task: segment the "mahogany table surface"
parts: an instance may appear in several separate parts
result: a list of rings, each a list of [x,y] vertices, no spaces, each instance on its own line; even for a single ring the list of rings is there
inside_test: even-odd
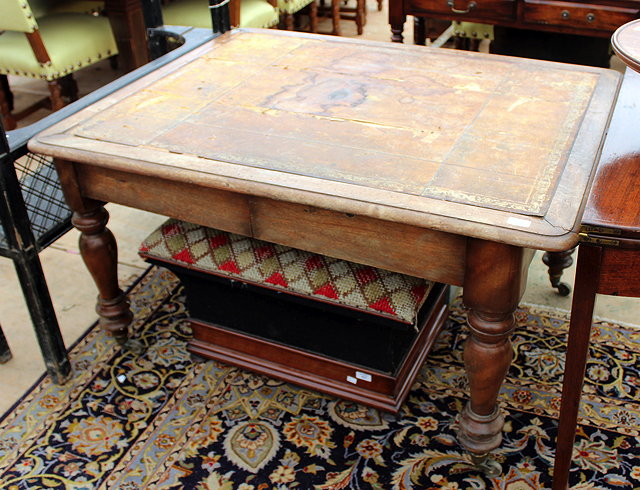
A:
[[[640,18],[622,26],[615,31],[612,37],[612,46],[617,55],[621,58],[623,62],[636,71],[640,72]]]
[[[565,490],[568,484],[583,383],[590,342],[590,337],[596,294],[602,294],[631,297],[640,297],[640,132],[640,73],[627,69],[604,145],[591,193],[584,214],[577,265],[565,368],[557,447],[555,457],[553,490]]]
[[[478,54],[269,31],[241,30],[229,33],[39,135],[31,143],[31,150],[70,160],[141,175],[153,175],[364,216],[539,249],[562,250],[574,246],[583,201],[619,82],[617,74],[608,70]],[[95,198],[114,198],[96,190]]]
[[[640,109],[640,74],[628,69],[624,79],[625,90],[620,92],[616,112],[602,152],[596,175],[583,218],[583,231],[599,234],[633,238],[640,238],[640,176],[640,132],[638,128]]]

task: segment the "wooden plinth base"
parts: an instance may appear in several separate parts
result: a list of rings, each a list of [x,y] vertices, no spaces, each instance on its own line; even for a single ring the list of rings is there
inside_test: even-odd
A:
[[[388,412],[397,413],[404,402],[417,375],[447,316],[448,310],[448,286],[436,285],[425,304],[422,324],[412,340],[406,347],[394,372],[386,372],[307,350],[198,319],[190,318],[195,336],[188,347],[191,352],[205,358],[221,361],[328,394],[371,406]],[[332,336],[332,342],[350,344],[352,349],[359,349],[358,336],[366,333],[360,325],[359,332],[345,331],[343,336]]]

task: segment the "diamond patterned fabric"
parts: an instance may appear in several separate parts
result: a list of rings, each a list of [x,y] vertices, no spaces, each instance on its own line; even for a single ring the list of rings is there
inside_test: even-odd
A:
[[[283,290],[293,294],[368,312],[404,323],[415,325],[418,312],[434,283],[422,279],[329,257],[181,221],[170,219],[158,228],[142,243],[139,253],[144,258],[151,258],[277,290]]]

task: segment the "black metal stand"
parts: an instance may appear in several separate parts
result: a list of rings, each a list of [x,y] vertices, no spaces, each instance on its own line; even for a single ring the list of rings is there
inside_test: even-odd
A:
[[[70,219],[71,213],[65,204],[58,178],[51,159],[29,153],[27,147],[28,140],[39,132],[183,55],[215,37],[206,29],[193,29],[184,35],[185,41],[184,45],[101,88],[28,127],[17,129],[6,133],[0,121],[0,247],[0,254],[13,260],[48,372],[56,383],[62,383],[68,379],[71,373],[71,368],[42,268],[38,253],[56,240],[71,228]],[[11,357],[9,346],[0,328],[0,363],[8,361]]]
[[[169,51],[168,37],[172,35],[161,28],[164,24],[162,15],[161,0],[142,0],[142,6],[144,21],[147,31],[147,42],[149,54],[149,58],[152,60],[156,59],[165,54]]]
[[[0,216],[4,233],[0,238],[0,254],[13,260],[48,372],[57,383],[64,383],[70,376],[71,368],[43,272],[38,253],[53,238],[61,235],[70,228],[70,212],[64,204],[60,186],[51,161],[28,157],[26,147],[10,148],[4,130],[0,124],[0,187],[2,191],[0,198]],[[11,355],[3,334],[4,342],[0,342],[0,357],[9,359]],[[22,182],[18,179],[15,165],[19,158],[23,160]],[[37,239],[34,231],[39,234]]]
[[[212,27],[213,33],[223,33],[231,29],[230,25],[229,0],[210,0],[209,4],[212,20]]]

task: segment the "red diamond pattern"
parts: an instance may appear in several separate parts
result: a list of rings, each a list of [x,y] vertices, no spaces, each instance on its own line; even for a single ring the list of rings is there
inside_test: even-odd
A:
[[[281,286],[287,288],[288,284],[286,280],[282,274],[278,272],[276,272],[266,279],[265,282],[275,285]]]
[[[364,285],[372,282],[377,280],[378,276],[375,269],[371,267],[365,267],[358,269],[355,273],[359,283]]]
[[[184,249],[179,252],[173,255],[172,258],[177,261],[186,262],[184,263],[192,264],[195,262],[193,257],[190,252],[189,249]]]
[[[326,298],[336,299],[339,297],[334,287],[330,284],[326,284],[321,287],[317,289],[313,292],[313,294],[328,297]]]
[[[222,272],[223,271],[229,272],[235,274],[240,274],[240,270],[237,265],[235,261],[231,260],[228,260],[220,265],[219,268]]]
[[[392,307],[387,297],[383,297],[374,303],[368,305],[375,310],[386,313],[395,314],[395,310]]]
[[[195,269],[274,289],[287,291],[319,300],[353,308],[409,324],[415,324],[418,312],[430,291],[433,284],[425,280],[389,271],[279,245],[239,235],[176,220],[169,220],[148,237],[139,248],[141,256],[179,264],[188,264]]]
[[[270,245],[259,247],[255,248],[255,253],[256,257],[259,261],[274,256],[275,252],[274,247]]]
[[[229,242],[228,236],[224,235],[220,235],[214,236],[210,238],[209,239],[210,246],[213,248],[218,248],[222,246],[227,245]]]
[[[322,256],[318,255],[312,255],[312,256],[308,258],[305,262],[305,269],[308,271],[312,271],[321,268],[323,265]]]

